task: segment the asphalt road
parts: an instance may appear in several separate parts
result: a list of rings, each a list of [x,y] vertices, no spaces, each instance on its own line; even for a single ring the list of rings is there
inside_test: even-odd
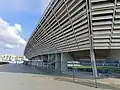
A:
[[[107,89],[102,89],[91,87],[86,86],[74,83],[62,81],[55,80],[53,77],[55,76],[52,76],[44,75],[43,72],[42,72],[38,69],[33,68],[26,66],[19,64],[21,65],[12,64],[8,64],[10,65],[1,65],[0,68],[0,90],[109,90]]]

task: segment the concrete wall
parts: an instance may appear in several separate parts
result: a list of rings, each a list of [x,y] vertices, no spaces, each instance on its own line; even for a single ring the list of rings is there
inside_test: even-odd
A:
[[[60,75],[61,73],[61,55],[62,54],[58,53],[56,54],[55,55],[55,72]]]
[[[67,61],[73,61],[73,59],[69,53],[61,53],[61,72],[63,72],[67,71]]]
[[[107,59],[120,60],[120,50],[110,50],[108,55],[107,58]]]

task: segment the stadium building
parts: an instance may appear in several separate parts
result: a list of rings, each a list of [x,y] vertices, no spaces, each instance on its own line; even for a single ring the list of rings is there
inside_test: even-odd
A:
[[[112,60],[120,60],[120,0],[51,0],[51,1],[48,6],[43,15],[38,22],[37,26],[36,26],[34,31],[28,41],[25,49],[24,54],[31,62],[30,64],[38,66],[42,65],[40,63],[40,61],[44,62],[49,63],[48,68],[50,64],[55,66],[54,67],[58,72],[60,68],[63,72],[67,67],[66,62],[70,60],[74,60],[91,59],[92,62],[93,60],[93,64],[95,67],[95,60],[99,59]]]

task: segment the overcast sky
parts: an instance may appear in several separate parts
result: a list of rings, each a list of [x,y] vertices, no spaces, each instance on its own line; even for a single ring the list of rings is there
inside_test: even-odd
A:
[[[19,55],[19,56],[23,55],[23,52],[27,41],[30,36],[36,25],[38,20],[39,20],[45,9],[50,1],[51,0],[0,0],[0,54],[8,54]]]

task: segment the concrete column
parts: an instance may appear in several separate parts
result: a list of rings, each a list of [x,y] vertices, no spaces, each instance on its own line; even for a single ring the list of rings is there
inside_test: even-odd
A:
[[[47,68],[47,72],[51,72],[52,71],[51,68],[51,62],[50,64],[51,59],[51,55],[49,54],[48,53],[48,57]]]
[[[42,55],[41,59],[43,60],[43,68],[45,71],[46,73],[47,71],[47,62],[45,61],[48,61],[48,56],[46,55]],[[45,66],[45,64],[46,64],[46,65]]]
[[[33,59],[31,62],[31,66],[33,66]]]
[[[40,60],[38,55],[36,58],[36,67],[39,67],[39,60]]]
[[[33,65],[33,60],[31,63],[32,67]]]
[[[43,60],[43,55],[41,55],[41,60]]]
[[[35,60],[35,65],[37,68],[37,60]]]
[[[34,66],[34,61],[32,61],[32,66]]]
[[[56,53],[55,56],[55,72],[60,75],[61,75],[61,54],[60,53]]]
[[[30,65],[32,66],[32,61],[30,61],[29,64]]]
[[[38,56],[39,60],[41,60],[41,55]]]
[[[37,61],[35,59],[35,66],[37,66]]]
[[[41,55],[41,60],[44,61],[44,57],[45,56]],[[42,67],[44,67],[44,62],[42,62]]]
[[[27,64],[30,65],[30,61],[28,61]]]
[[[33,66],[35,66],[35,62],[33,60],[32,63],[33,61]]]
[[[29,65],[32,65],[31,61],[29,61]]]
[[[39,67],[39,61],[37,59],[36,64],[36,66]]]
[[[36,63],[35,66],[38,67],[38,64],[39,56],[36,56],[35,63]]]
[[[34,59],[34,67],[36,63]]]
[[[50,62],[51,56],[52,55],[48,54],[48,65]]]
[[[35,61],[35,66],[37,66],[37,61]]]
[[[38,61],[36,61],[36,67],[38,67]]]
[[[39,64],[39,60],[40,62],[41,56],[39,54],[36,58],[36,66],[39,67],[40,67]]]
[[[67,61],[73,61],[73,59],[69,53],[61,53],[61,72],[66,72],[68,70],[67,67]]]
[[[36,66],[36,57],[34,57],[34,66]]]
[[[38,67],[42,67],[42,61],[40,59],[38,62]]]

